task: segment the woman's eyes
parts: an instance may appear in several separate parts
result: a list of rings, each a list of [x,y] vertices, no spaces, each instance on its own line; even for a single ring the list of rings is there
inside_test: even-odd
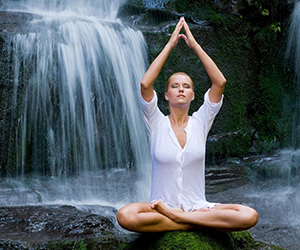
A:
[[[192,87],[188,84],[184,84],[183,87],[184,88],[190,88]],[[180,86],[177,84],[175,84],[170,86],[173,88],[177,88]]]

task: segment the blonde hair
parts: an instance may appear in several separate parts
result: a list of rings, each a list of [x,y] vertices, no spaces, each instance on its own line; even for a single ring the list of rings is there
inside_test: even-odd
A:
[[[185,76],[189,78],[192,84],[192,88],[194,91],[194,84],[190,76],[184,72],[177,72],[173,74],[168,78],[168,79],[165,85],[165,92],[167,92],[171,81],[171,78],[176,75],[181,75]]]

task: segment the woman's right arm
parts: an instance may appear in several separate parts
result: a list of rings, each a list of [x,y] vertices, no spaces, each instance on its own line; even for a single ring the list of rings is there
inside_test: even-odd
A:
[[[152,63],[145,74],[141,81],[141,92],[142,96],[145,101],[150,102],[152,99],[154,95],[153,91],[153,87],[154,83],[158,76],[164,64],[173,48],[177,45],[178,41],[182,36],[183,35],[179,34],[183,26],[184,20],[182,17],[177,24],[175,29],[172,34],[170,39],[164,48]]]

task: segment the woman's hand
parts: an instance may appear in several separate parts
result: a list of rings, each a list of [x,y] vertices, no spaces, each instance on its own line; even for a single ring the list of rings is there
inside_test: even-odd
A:
[[[190,30],[188,25],[184,19],[183,17],[183,27],[185,31],[185,34],[180,34],[180,38],[181,36],[185,41],[188,46],[188,47],[193,48],[195,48],[198,44]]]
[[[168,44],[172,49],[175,48],[179,40],[183,35],[184,34],[180,34],[180,32],[182,29],[185,21],[183,17],[181,17],[174,30],[167,44]]]
[[[184,17],[181,17],[174,30],[170,38],[168,43],[169,45],[172,49],[175,48],[180,38],[183,38],[188,46],[188,47],[193,48],[198,45],[198,44],[190,30],[188,25],[185,20]],[[185,32],[185,34],[180,34],[180,32],[182,29],[183,28]]]
[[[181,21],[185,32],[185,34],[179,34],[179,37],[184,39],[187,45],[192,49],[193,49],[196,54],[202,63],[212,83],[212,85],[209,93],[210,101],[218,103],[221,99],[224,91],[226,80],[222,73],[218,68],[214,62],[206,53],[199,44],[198,44],[190,30],[188,25],[184,19],[182,17]]]

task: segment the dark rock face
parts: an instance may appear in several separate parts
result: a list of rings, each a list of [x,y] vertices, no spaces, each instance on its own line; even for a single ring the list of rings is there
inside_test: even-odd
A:
[[[76,249],[88,245],[93,249],[117,249],[122,242],[128,242],[134,240],[138,234],[124,234],[116,224],[115,214],[117,210],[111,207],[105,207],[97,206],[97,209],[103,209],[104,216],[89,212],[89,206],[85,207],[86,212],[79,210],[72,206],[26,206],[21,207],[0,207],[0,249]]]
[[[22,12],[6,11],[1,10],[0,13],[0,112],[1,116],[0,121],[0,140],[1,144],[0,151],[0,175],[3,176],[8,174],[5,169],[8,163],[9,146],[12,141],[10,137],[10,129],[7,125],[12,118],[12,108],[13,102],[11,97],[13,92],[13,88],[12,88],[14,76],[11,73],[11,52],[9,36],[15,33],[24,33],[29,31],[28,27],[28,22],[34,19],[38,19],[40,17],[38,15],[27,13]]]
[[[22,12],[4,11],[0,11],[0,32],[22,32],[26,31],[26,22],[39,18],[39,16],[34,14],[26,13]]]
[[[27,207],[4,207],[0,208],[1,225],[0,230],[1,239],[6,239],[29,242],[40,242],[58,240],[65,240],[78,239],[88,237],[96,237],[104,235],[118,234],[118,229],[114,226],[115,221],[115,217],[106,217],[85,212],[80,211],[71,206],[47,206],[43,207],[39,206]]]

